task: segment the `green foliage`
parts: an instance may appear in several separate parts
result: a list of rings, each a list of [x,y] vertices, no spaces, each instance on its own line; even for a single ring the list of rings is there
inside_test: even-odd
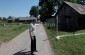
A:
[[[41,0],[39,3],[40,10],[39,13],[40,11],[40,16],[43,22],[45,20],[54,14],[56,10],[55,8],[56,6],[57,0]]]
[[[39,13],[39,10],[37,6],[32,6],[30,12],[29,11],[30,16],[38,17]]]
[[[0,17],[0,21],[2,21],[2,17]]]
[[[57,5],[58,5],[58,9],[59,8],[61,4],[65,1],[72,2],[73,3],[77,3],[77,0],[58,0]]]
[[[76,0],[63,0],[61,1],[66,1],[70,2],[75,3],[78,1]]]
[[[14,38],[21,33],[28,28],[28,25],[26,24],[22,24],[18,25],[12,25],[0,26],[0,44],[1,42],[5,42],[9,41]]]
[[[77,3],[83,5],[85,5],[85,0],[77,0]]]
[[[7,21],[7,18],[3,17],[3,21]]]

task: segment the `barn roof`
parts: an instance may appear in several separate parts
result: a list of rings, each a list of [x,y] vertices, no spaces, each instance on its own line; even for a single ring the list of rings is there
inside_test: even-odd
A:
[[[64,3],[65,3],[71,7],[79,13],[81,14],[85,14],[85,6],[79,4],[68,2],[64,1]]]
[[[10,17],[14,19],[17,17],[11,16]]]
[[[80,14],[84,14],[85,16],[85,6],[75,3],[71,3],[71,2],[64,1],[63,3],[58,10],[55,15],[55,17],[64,5],[65,4],[69,6]]]
[[[17,18],[13,16],[10,16],[6,19],[11,20],[13,20]]]

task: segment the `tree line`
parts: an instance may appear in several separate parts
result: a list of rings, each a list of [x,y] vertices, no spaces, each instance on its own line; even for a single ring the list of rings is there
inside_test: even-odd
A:
[[[43,0],[39,0],[39,2],[37,6],[32,6],[29,13],[31,17],[32,16],[33,16],[37,18],[40,14],[40,19],[42,22],[46,21],[46,19],[50,18],[53,14],[57,12],[58,8],[60,7],[63,2],[64,1],[72,2],[73,3],[77,3],[83,5],[85,5],[85,0]]]
[[[8,18],[4,17],[0,17],[0,23],[6,22],[11,23],[15,22],[19,22],[19,19],[17,17],[14,22],[14,20],[7,20],[9,19],[13,19],[9,16]]]
[[[7,21],[7,18],[3,17],[0,17],[0,22],[5,21]]]

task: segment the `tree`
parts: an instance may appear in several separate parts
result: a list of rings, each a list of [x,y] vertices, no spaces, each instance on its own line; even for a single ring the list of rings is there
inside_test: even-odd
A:
[[[39,10],[37,6],[32,6],[30,12],[29,11],[30,16],[38,17],[39,13]]]
[[[7,21],[7,18],[3,17],[3,21]]]
[[[0,21],[2,21],[2,17],[0,17]]]
[[[78,1],[76,0],[63,0],[61,1],[66,1],[70,2],[75,3]]]
[[[77,3],[83,5],[85,5],[85,0],[77,0]]]
[[[40,0],[39,3],[39,7],[40,11],[39,12],[41,21],[46,21],[46,19],[47,19],[54,14],[55,11],[56,13],[56,8],[55,8],[57,4],[57,0]]]
[[[5,22],[7,21],[7,18],[3,17],[3,26],[5,26]]]
[[[77,0],[58,0],[57,5],[59,9],[60,5],[64,2],[63,1],[73,2],[71,3],[77,3]]]
[[[57,10],[63,2],[63,1],[67,1],[71,2],[76,3],[76,0],[39,0],[39,7],[40,11],[39,12],[41,21],[44,21],[52,16]]]

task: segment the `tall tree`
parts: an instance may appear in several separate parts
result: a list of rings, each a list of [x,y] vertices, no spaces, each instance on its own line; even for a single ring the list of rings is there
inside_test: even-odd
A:
[[[7,18],[3,17],[3,26],[5,26],[5,22],[7,21]]]
[[[85,0],[77,0],[77,4],[78,3],[82,5],[85,5]]]
[[[64,2],[63,1],[73,2],[71,3],[77,3],[77,0],[58,0],[57,5],[59,9],[60,5]]]
[[[40,16],[42,21],[44,21],[51,16],[52,16],[52,14],[57,10],[55,8],[57,4],[57,0],[39,0],[39,5],[40,9],[39,7],[40,11]]]
[[[29,11],[30,16],[38,17],[39,13],[39,10],[37,6],[32,6],[30,12]]]
[[[3,21],[7,21],[7,18],[3,17]]]
[[[64,1],[66,1],[76,3],[76,0],[39,0],[39,5],[40,9],[39,7],[40,11],[40,16],[42,21],[44,21],[55,13],[59,7],[62,3]]]
[[[0,21],[2,21],[2,17],[0,17]]]

